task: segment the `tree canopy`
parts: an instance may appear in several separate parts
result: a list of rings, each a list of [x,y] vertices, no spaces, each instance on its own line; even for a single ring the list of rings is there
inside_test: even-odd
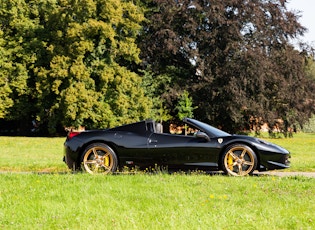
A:
[[[194,113],[195,117],[222,127],[228,131],[236,131],[248,127],[250,117],[262,118],[272,124],[275,119],[280,118],[291,123],[298,122],[302,125],[314,111],[314,81],[306,78],[303,69],[306,57],[294,48],[290,40],[303,34],[305,29],[298,21],[298,15],[286,9],[286,0],[273,1],[255,0],[251,1],[235,0],[206,1],[202,0],[184,0],[178,1],[154,0],[155,7],[148,14],[150,18],[150,23],[146,25],[144,39],[141,44],[142,56],[152,66],[156,74],[167,74],[172,77],[172,88],[164,89],[169,92],[187,90],[193,98],[194,102],[198,107]],[[165,100],[170,101],[173,93],[165,94]],[[174,68],[178,74],[174,75]]]
[[[21,119],[33,116],[38,122],[46,125],[51,133],[55,133],[58,126],[83,126],[103,128],[143,119],[150,116],[151,100],[144,95],[144,91],[141,87],[141,77],[130,69],[131,64],[140,62],[139,55],[140,51],[135,41],[141,27],[140,23],[145,19],[141,9],[130,1],[108,0],[64,0],[60,1],[52,0],[43,1],[39,0],[27,1],[1,0],[0,18],[1,22],[1,50],[3,54],[1,61],[1,75],[2,99],[1,116],[13,119]]]
[[[52,134],[56,134],[59,128],[85,126],[89,128],[106,128],[148,118],[155,118],[161,121],[177,117],[183,112],[178,110],[181,102],[189,100],[188,108],[193,109],[194,117],[233,132],[249,127],[249,121],[255,119],[262,120],[271,124],[280,117],[287,124],[299,123],[304,124],[315,111],[315,97],[314,56],[307,52],[297,50],[289,41],[305,33],[305,29],[298,21],[299,15],[286,9],[287,0],[193,0],[147,0],[0,0],[0,119],[20,121],[24,129],[29,129],[32,120]]]

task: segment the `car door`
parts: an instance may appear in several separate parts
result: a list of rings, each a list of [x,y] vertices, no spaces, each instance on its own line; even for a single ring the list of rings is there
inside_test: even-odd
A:
[[[129,132],[116,132],[113,139],[115,143],[116,147],[117,151],[118,149],[120,164],[122,165],[126,165],[132,167],[145,167],[149,166],[154,165],[152,158],[148,152],[148,138],[150,134],[146,135]]]
[[[208,141],[203,138],[199,138],[192,136],[179,135],[171,134],[165,134],[153,133],[148,140],[148,144],[149,152],[156,164],[161,165],[167,165],[172,168],[172,167],[179,168],[193,168],[212,167],[216,168],[218,165],[219,150],[216,142],[212,140]]]

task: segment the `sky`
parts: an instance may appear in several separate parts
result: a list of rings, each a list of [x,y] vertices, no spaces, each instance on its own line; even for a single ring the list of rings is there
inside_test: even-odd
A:
[[[302,25],[308,29],[308,30],[304,35],[304,36],[300,38],[302,41],[306,42],[315,46],[315,0],[288,0],[287,9],[289,10],[293,10],[300,11],[301,19],[300,17],[299,21]]]

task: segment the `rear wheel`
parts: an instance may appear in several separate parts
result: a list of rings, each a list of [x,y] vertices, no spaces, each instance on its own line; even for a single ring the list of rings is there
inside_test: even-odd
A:
[[[238,144],[236,145],[230,146],[225,152],[222,157],[222,168],[225,173],[229,175],[238,176],[243,176],[252,174],[255,169],[256,169],[257,165],[257,159],[256,155],[253,150],[249,147],[245,145]]]
[[[116,171],[118,163],[117,157],[115,153],[108,145],[101,143],[95,143],[90,145],[85,149],[81,160],[83,169],[89,173],[92,174],[107,174]]]

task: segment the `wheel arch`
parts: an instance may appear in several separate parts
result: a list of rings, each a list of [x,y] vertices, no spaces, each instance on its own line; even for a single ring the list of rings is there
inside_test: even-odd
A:
[[[245,141],[237,140],[238,141],[233,141],[226,144],[221,150],[219,156],[219,160],[218,164],[219,166],[219,170],[222,170],[222,166],[221,166],[223,162],[222,161],[222,157],[226,150],[230,147],[234,145],[240,144],[241,145],[245,145],[251,148],[254,152],[256,156],[257,160],[257,166],[256,171],[259,168],[260,164],[260,157],[258,149],[254,145],[250,143]]]
[[[82,156],[84,153],[84,151],[89,145],[97,143],[100,143],[108,145],[115,153],[117,157],[118,163],[118,167],[120,164],[120,158],[119,154],[117,150],[118,149],[116,145],[112,142],[100,139],[95,139],[93,140],[92,140],[83,144],[80,148],[79,152],[79,156],[76,163],[80,166],[82,162],[81,161]]]

